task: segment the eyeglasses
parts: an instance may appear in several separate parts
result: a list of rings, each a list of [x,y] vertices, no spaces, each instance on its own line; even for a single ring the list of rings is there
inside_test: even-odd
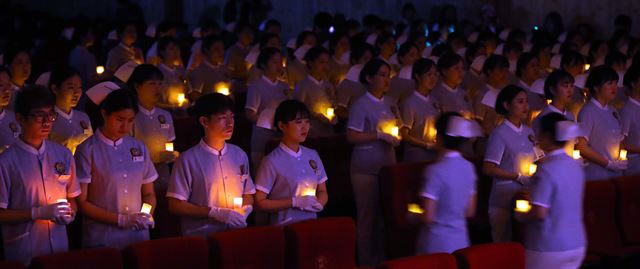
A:
[[[30,114],[28,115],[34,118],[36,122],[40,123],[49,122],[54,122],[57,118],[57,113],[48,113],[40,112],[42,113],[38,113]]]

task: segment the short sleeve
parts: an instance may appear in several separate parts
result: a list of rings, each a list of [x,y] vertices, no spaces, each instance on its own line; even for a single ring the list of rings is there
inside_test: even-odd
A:
[[[549,208],[552,201],[553,191],[553,183],[549,175],[546,174],[546,171],[541,171],[535,174],[533,180],[534,183],[531,189],[531,204],[537,205],[542,207]]]
[[[143,176],[142,183],[145,184],[151,183],[157,179],[158,178],[158,174],[152,161],[150,157],[150,155],[148,150],[141,142],[143,149],[144,147],[144,163]]]
[[[67,194],[66,194],[68,198],[72,198],[77,197],[81,194],[81,190],[79,182],[77,178],[76,168],[76,164],[74,158],[70,155],[69,160],[71,169],[70,170],[70,179],[66,187]]]
[[[293,97],[294,99],[306,104],[307,104],[306,99],[306,93],[302,84],[302,82],[297,83],[293,92]]]
[[[8,206],[11,194],[10,195],[11,185],[11,177],[9,176],[9,172],[7,168],[4,163],[0,163],[0,208],[4,209],[8,208]]]
[[[85,184],[91,183],[91,175],[92,163],[93,159],[91,157],[91,147],[89,143],[84,143],[77,147],[75,154],[76,178],[79,183],[87,183]]]
[[[318,166],[318,174],[317,172],[318,184],[320,184],[325,183],[328,179],[323,163],[317,152],[315,152],[315,156],[314,160],[315,160]]]
[[[259,93],[259,88],[255,86],[255,82],[254,84],[250,85],[247,92],[247,98],[245,106],[245,109],[248,109],[257,112],[260,105],[261,101]]]
[[[169,113],[164,117],[166,117],[168,121],[169,125],[168,136],[168,141],[173,141],[176,139],[175,128],[175,127],[172,115]]]
[[[500,165],[502,161],[505,149],[505,142],[501,136],[497,133],[499,129],[494,129],[493,133],[489,137],[486,150],[484,161],[493,163],[497,165]]]
[[[276,169],[272,162],[268,158],[264,158],[258,169],[256,176],[256,189],[265,193],[269,194],[274,186],[277,175]]]
[[[583,108],[579,113],[578,116],[578,122],[581,130],[582,136],[583,137],[587,140],[589,140],[589,136],[590,137],[594,127],[594,120],[592,116],[588,111]]]
[[[336,105],[340,107],[347,108],[349,103],[350,98],[349,94],[349,90],[346,86],[345,82],[344,81],[339,84],[338,85],[336,89]]]
[[[246,174],[242,177],[246,177],[244,182],[243,194],[255,194],[256,192],[256,188],[252,178],[251,177],[249,171],[252,171],[250,170],[249,161],[247,156],[243,151],[242,154],[242,162],[245,168]]]
[[[181,156],[174,164],[172,173],[169,181],[168,186],[166,197],[169,197],[184,201],[188,201],[188,199],[191,195],[192,189],[192,173],[187,165],[186,166],[187,161]]]
[[[443,183],[440,181],[442,180],[439,176],[437,172],[433,171],[433,169],[427,169],[424,178],[425,182],[420,193],[422,197],[437,201],[439,198]]]
[[[413,108],[411,107],[410,102],[409,102],[404,101],[401,105],[401,120],[402,118],[403,127],[408,127],[406,128],[412,129],[415,121],[415,112]]]
[[[631,127],[632,117],[631,113],[627,112],[627,110],[623,109],[621,115],[621,123],[622,133],[625,137],[629,135],[630,127]]]
[[[364,131],[365,119],[366,118],[364,108],[359,105],[358,103],[354,103],[354,105],[350,108],[349,113],[348,119],[347,128],[358,132],[362,132]]]

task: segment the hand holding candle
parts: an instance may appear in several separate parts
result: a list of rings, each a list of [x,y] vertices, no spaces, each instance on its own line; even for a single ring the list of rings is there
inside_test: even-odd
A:
[[[399,131],[399,127],[397,126],[392,126],[391,129],[390,134],[395,137],[399,139],[400,138]]]
[[[177,96],[177,101],[179,106],[182,106],[186,100],[185,95],[184,93],[179,93]]]
[[[627,159],[627,150],[623,149],[622,148],[619,152],[619,160],[624,161],[628,160]]]
[[[326,109],[326,115],[327,119],[332,120],[335,115],[334,112],[334,108],[330,107]]]
[[[241,197],[234,197],[233,200],[233,209],[241,209],[243,205],[243,198]]]
[[[175,151],[174,150],[174,146],[172,142],[169,142],[165,143],[165,150],[171,152]]]
[[[147,203],[143,203],[142,207],[140,212],[147,214],[151,214],[152,205],[151,207],[151,205]]]
[[[215,92],[225,95],[230,95],[230,91],[229,84],[225,82],[219,82],[221,83],[217,83],[215,87]]]
[[[532,164],[529,165],[529,169],[528,173],[530,173],[527,175],[531,176],[534,175],[537,170],[537,165],[532,163]]]
[[[532,206],[530,205],[529,201],[525,200],[516,200],[516,204],[515,211],[518,212],[523,213],[527,213],[531,210]]]
[[[416,214],[423,214],[424,212],[424,211],[419,205],[414,203],[410,203],[409,205],[408,203],[408,212]]]
[[[579,150],[573,150],[573,151],[572,155],[573,159],[577,160],[581,158],[581,155]]]

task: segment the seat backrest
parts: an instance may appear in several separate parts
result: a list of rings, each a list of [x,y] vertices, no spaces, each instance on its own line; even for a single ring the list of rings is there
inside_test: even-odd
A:
[[[84,249],[76,251],[58,253],[35,257],[32,260],[30,267],[32,269],[83,269],[87,268],[104,269],[114,269],[123,268],[123,261],[122,256],[119,250],[111,248],[98,248],[96,249]]]
[[[352,269],[356,267],[355,257],[356,243],[356,229],[354,221],[350,218],[343,217],[341,218],[324,218],[300,222],[287,226],[284,230],[286,238],[287,268],[308,269],[319,269],[323,268],[342,269]]]
[[[441,269],[456,269],[456,261],[453,255],[449,254],[441,253],[440,254],[422,255],[410,257],[402,258],[394,260],[387,261],[383,263],[379,266],[379,269],[411,269],[418,268]]]
[[[616,216],[616,203],[617,197],[613,180],[602,180],[600,181],[590,181],[586,182],[583,203],[583,213],[588,245],[588,253],[593,254],[602,254],[617,248],[622,245],[619,229]]]
[[[458,268],[463,269],[524,269],[525,259],[524,248],[521,244],[512,242],[510,243],[496,243],[476,245],[470,247],[455,251],[454,256],[456,257]]]
[[[147,269],[160,269],[183,268],[208,269],[208,250],[206,240],[200,237],[173,237],[147,241],[130,245],[123,250],[125,264],[126,268]]]
[[[212,268],[217,269],[222,269],[249,268],[253,269],[268,268],[284,268],[285,250],[285,239],[283,229],[273,226],[260,226],[234,230],[230,230],[211,234],[208,238]]]
[[[624,242],[628,245],[640,245],[640,229],[638,229],[638,223],[640,223],[640,176],[627,176],[625,177],[621,177],[615,180],[618,192],[618,209],[619,222],[621,229]]]
[[[418,163],[406,163],[389,166],[382,168],[379,175],[380,197],[382,210],[385,226],[385,249],[388,258],[392,259],[407,256],[412,256],[415,252],[415,240],[417,236],[418,225],[414,223],[410,223],[407,218],[408,212],[407,206],[411,203],[421,204],[421,200],[418,195],[419,190],[423,182],[422,176],[426,167],[430,162],[420,162]]]

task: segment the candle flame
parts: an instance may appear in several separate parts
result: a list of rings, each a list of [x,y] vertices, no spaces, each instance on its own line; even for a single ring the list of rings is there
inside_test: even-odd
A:
[[[147,203],[143,203],[142,207],[140,211],[140,212],[148,214],[152,213],[151,212],[152,207],[151,205]]]
[[[530,164],[529,167],[529,175],[531,175],[535,174],[535,173],[537,170],[537,165],[535,164]]]
[[[224,82],[219,82],[221,83],[216,84],[215,88],[215,92],[225,95],[230,95],[230,91],[229,86],[228,84]]]
[[[334,108],[330,107],[328,109],[327,107],[326,113],[326,117],[330,120],[332,120],[335,114],[334,113]]]
[[[241,197],[234,197],[233,199],[233,203],[234,209],[237,209],[242,208],[243,202],[243,198]]]
[[[531,210],[531,206],[528,200],[516,200],[516,206],[515,211],[525,213],[529,212]]]
[[[581,158],[581,155],[579,150],[573,150],[572,157],[577,160]]]
[[[179,93],[177,96],[177,101],[180,106],[182,106],[185,101],[186,101],[185,94],[183,93]]]
[[[96,73],[99,75],[103,74],[105,70],[104,66],[97,66],[96,69]]]
[[[410,204],[408,204],[408,212],[418,214],[423,214],[424,212],[424,211],[418,204],[412,203]]]
[[[619,159],[625,161],[623,160],[627,160],[627,150],[623,149],[621,149],[619,153]]]
[[[172,142],[167,142],[169,143],[165,143],[165,149],[166,151],[170,151],[170,152],[174,151],[174,146]]]
[[[392,128],[391,126],[391,130],[390,134],[396,137],[399,137],[399,127],[397,126],[393,126]]]

